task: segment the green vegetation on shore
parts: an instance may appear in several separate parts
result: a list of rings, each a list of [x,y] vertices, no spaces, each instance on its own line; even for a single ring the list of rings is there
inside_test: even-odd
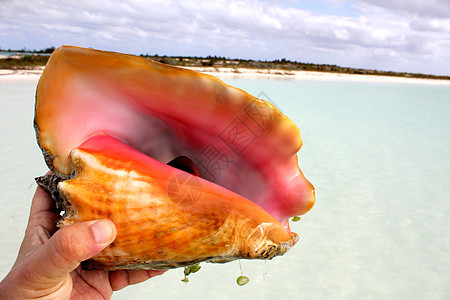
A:
[[[281,75],[290,75],[289,71],[300,71],[323,72],[338,73],[353,74],[368,75],[389,76],[415,78],[430,79],[437,79],[450,80],[450,76],[433,75],[412,73],[374,70],[344,67],[336,66],[338,65],[318,64],[297,62],[284,59],[278,60],[268,61],[237,59],[231,59],[223,57],[209,56],[205,58],[199,57],[162,56],[154,55],[140,55],[142,56],[163,63],[176,66],[199,67],[208,67],[221,68],[225,67],[237,69],[239,68],[256,69],[263,69],[282,70]]]
[[[39,67],[45,66],[50,56],[34,55],[19,55],[21,56],[16,56],[4,58],[0,59],[0,69],[13,69],[17,70],[22,69],[33,69]]]
[[[342,67],[336,65],[305,63],[283,59],[279,60],[268,61],[237,59],[213,56],[203,57],[173,56],[145,55],[141,54],[141,57],[148,58],[165,64],[184,67],[202,67],[225,68],[234,68],[237,73],[239,68],[277,70],[281,70],[283,75],[290,75],[289,71],[309,71],[367,75],[389,76],[413,78],[450,80],[450,76],[430,75],[426,74],[399,72],[387,71]],[[51,47],[46,49],[38,51],[16,50],[0,50],[4,52],[16,52],[21,54],[5,58],[0,59],[0,69],[32,69],[38,67],[45,66],[49,58],[49,55],[41,55],[51,53],[55,48]]]

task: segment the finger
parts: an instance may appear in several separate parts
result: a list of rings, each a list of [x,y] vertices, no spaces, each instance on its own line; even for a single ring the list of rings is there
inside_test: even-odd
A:
[[[45,191],[42,187],[38,186],[32,200],[32,206],[31,204],[30,214],[35,214],[42,211],[52,211],[55,206],[53,201],[47,191]]]
[[[29,219],[25,235],[18,254],[18,257],[25,255],[31,251],[35,246],[44,244],[57,229],[55,225],[55,221],[60,218],[59,214],[50,211],[53,205],[53,201],[44,189],[38,187],[35,192],[32,202]]]
[[[78,223],[64,227],[56,232],[50,240],[34,252],[30,258],[27,265],[26,280],[31,283],[36,287],[43,289],[58,285],[66,279],[67,274],[77,268],[81,261],[85,260],[93,256],[102,250],[114,240],[116,236],[116,229],[114,223],[108,220],[101,220]]]
[[[50,239],[50,235],[49,233],[44,227],[40,226],[36,226],[31,229],[29,229],[24,239],[21,244],[15,264],[16,264],[21,261],[23,257],[28,255],[34,248],[41,245],[45,243]]]
[[[124,288],[127,286],[139,283],[149,279],[156,276],[161,275],[167,271],[153,270],[143,270],[129,271],[121,270],[117,271],[110,272],[110,283],[113,290],[116,291]]]
[[[41,226],[45,228],[51,235],[56,231],[55,221],[61,216],[54,212],[55,205],[54,202],[45,190],[41,187],[37,187],[35,194],[33,198],[30,213],[28,228],[32,228],[35,226]]]

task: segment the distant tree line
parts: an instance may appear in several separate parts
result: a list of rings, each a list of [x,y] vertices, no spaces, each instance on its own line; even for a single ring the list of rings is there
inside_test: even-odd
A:
[[[11,52],[16,53],[14,52],[23,53],[34,53],[51,54],[55,49],[55,47],[51,47],[39,50],[33,49],[35,50],[30,50],[25,48],[25,47],[19,50],[5,49],[3,49],[0,45],[0,51],[3,52]]]
[[[358,68],[342,67],[336,65],[307,63],[292,61],[285,58],[272,60],[253,60],[221,57],[215,56],[200,57],[186,56],[174,56],[145,55],[141,54],[141,56],[166,64],[177,66],[200,67],[211,67],[218,68],[225,67],[238,69],[238,68],[261,69],[267,69],[289,71],[308,71],[340,73],[351,74],[389,76],[415,78],[439,79],[450,80],[450,76],[433,75],[414,73],[387,71],[367,69]]]
[[[242,59],[217,56],[198,57],[196,56],[170,56],[154,54],[150,56],[148,53],[139,56],[146,58],[162,63],[175,66],[197,67],[234,68],[238,73],[238,68],[263,69],[268,69],[288,71],[312,71],[352,74],[390,76],[416,78],[441,79],[450,80],[450,76],[444,76],[402,72],[386,71],[367,69],[344,67],[328,64],[318,64],[293,61],[283,58],[270,61],[266,60],[258,60]],[[45,55],[25,55],[18,58],[8,58],[0,59],[0,69],[10,69],[31,68],[39,66],[43,66],[47,63],[49,56],[55,49],[55,47],[51,47],[40,50],[29,50],[25,48],[20,50],[2,49],[0,46],[0,51],[36,54],[47,54]]]

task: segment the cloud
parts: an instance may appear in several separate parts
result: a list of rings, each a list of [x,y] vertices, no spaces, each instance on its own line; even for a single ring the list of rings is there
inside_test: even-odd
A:
[[[355,2],[361,3],[361,9],[368,11],[372,10],[374,6],[386,10],[392,10],[401,13],[413,15],[422,17],[431,18],[450,18],[450,5],[448,0],[429,0],[425,1],[421,0],[407,0],[409,1],[401,0],[356,0]]]
[[[321,11],[324,7],[301,6],[297,1],[220,0],[212,1],[179,0],[153,1],[134,0],[117,2],[110,0],[105,0],[100,3],[84,0],[75,1],[63,0],[53,2],[39,1],[0,0],[0,46],[7,48],[45,48],[53,45],[70,44],[131,53],[154,53],[172,55],[216,55],[270,60],[283,57],[298,61],[335,64],[346,66],[429,73],[450,74],[449,54],[446,49],[450,49],[450,5],[443,0],[431,0],[424,6],[420,0],[403,1],[393,0],[325,0],[326,11]]]

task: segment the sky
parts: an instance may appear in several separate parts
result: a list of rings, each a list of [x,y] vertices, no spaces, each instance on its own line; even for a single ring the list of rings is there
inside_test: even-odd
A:
[[[207,1],[191,0],[124,0],[120,1],[64,0],[0,0],[0,48],[5,49],[42,49],[65,44],[135,54],[153,54],[173,56],[215,56],[263,60],[286,59],[309,63],[331,64],[347,67],[444,75],[450,75],[450,0],[329,0],[317,1],[311,0],[299,1],[289,0],[211,0]]]

